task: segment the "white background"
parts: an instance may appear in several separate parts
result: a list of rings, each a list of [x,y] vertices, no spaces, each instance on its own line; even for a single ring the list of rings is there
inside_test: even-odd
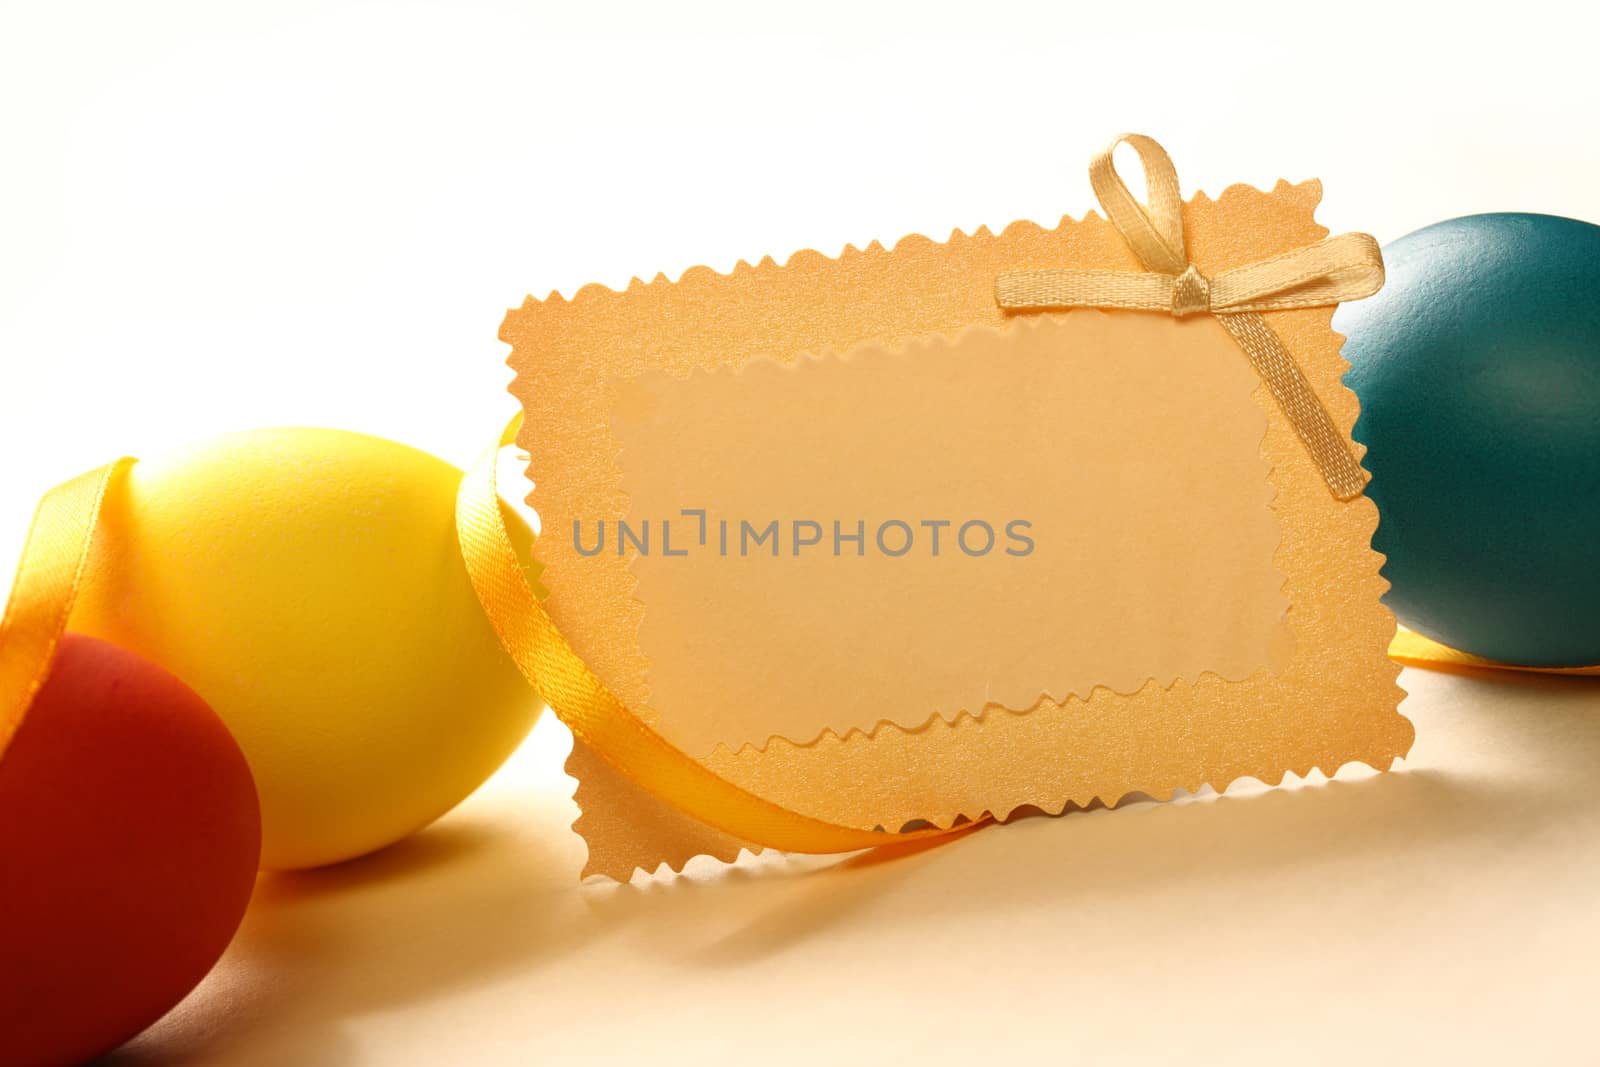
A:
[[[1453,214],[1534,210],[1600,220],[1600,50],[1579,5],[1361,4],[971,3],[472,4],[3,3],[0,28],[0,568],[9,569],[38,493],[84,468],[220,431],[309,423],[380,433],[467,462],[513,410],[499,320],[526,295],[818,248],[1078,214],[1091,208],[1086,159],[1119,130],[1154,133],[1174,154],[1186,191],[1323,177],[1325,225],[1391,238]],[[1401,773],[1133,810],[1027,822],[891,863],[864,857],[808,879],[822,861],[769,859],[733,871],[590,894],[573,888],[580,863],[559,725],[548,720],[497,778],[433,830],[367,861],[297,878],[265,879],[230,955],[184,1005],[122,1054],[123,1063],[570,1062],[576,1055],[790,1061],[992,1060],[997,1041],[1090,1062],[1201,1062],[1241,1045],[1281,1061],[1549,1061],[1587,1048],[1600,929],[1593,917],[1600,720],[1594,690],[1562,679],[1484,679],[1407,672],[1418,742]]]
[[[1084,170],[1088,155],[1125,128],[1156,134],[1174,155],[1186,190],[1323,177],[1325,225],[1392,238],[1446,216],[1488,210],[1533,210],[1600,219],[1596,36],[1577,5],[1516,4],[1473,16],[1470,5],[1322,4],[835,3],[774,4],[277,3],[4,4],[0,45],[0,556],[12,560],[37,493],[84,468],[218,432],[268,425],[318,424],[387,435],[465,463],[512,410],[499,320],[525,296],[709,265],[871,241],[1082,213],[1093,205]]]

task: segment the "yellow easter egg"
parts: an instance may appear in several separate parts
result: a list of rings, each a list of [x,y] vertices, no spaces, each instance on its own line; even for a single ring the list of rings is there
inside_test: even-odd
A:
[[[380,848],[431,822],[469,794],[518,746],[537,716],[541,703],[500,646],[475,597],[457,546],[453,507],[461,472],[438,458],[388,440],[328,429],[274,429],[228,435],[137,464],[107,498],[100,544],[69,629],[99,636],[160,664],[198,692],[232,731],[248,761],[260,794],[263,865],[287,869],[332,863]],[[527,544],[528,528],[512,517],[513,528]]]

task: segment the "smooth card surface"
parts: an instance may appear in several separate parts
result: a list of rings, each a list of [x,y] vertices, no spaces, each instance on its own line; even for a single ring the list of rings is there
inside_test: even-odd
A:
[[[611,417],[629,515],[620,525],[586,524],[583,549],[626,554],[643,610],[638,639],[649,695],[641,707],[664,736],[696,757],[784,738],[800,743],[892,722],[906,728],[995,708],[1024,713],[1046,696],[1058,702],[1104,687],[1123,693],[1211,673],[1235,681],[1288,664],[1287,602],[1273,557],[1280,538],[1261,446],[1266,420],[1250,396],[1259,381],[1215,319],[1083,312],[1023,317],[1006,325],[785,364],[770,360],[685,378],[650,371],[620,386]]]

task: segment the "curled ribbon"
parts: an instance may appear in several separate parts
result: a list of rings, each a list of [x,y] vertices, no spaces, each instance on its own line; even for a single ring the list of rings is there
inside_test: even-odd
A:
[[[609,691],[568,644],[536,595],[508,534],[495,481],[498,451],[513,441],[523,419],[519,414],[462,481],[457,497],[457,529],[466,569],[483,608],[507,653],[556,715],[582,743],[652,795],[700,822],[752,843],[788,851],[818,853],[853,851],[971,829],[972,824],[899,833],[834,824],[819,820],[764,799],[719,776],[666,740]]]
[[[1189,261],[1183,232],[1181,196],[1176,171],[1167,153],[1154,139],[1138,134],[1122,134],[1092,159],[1090,181],[1104,212],[1146,270],[1043,269],[1000,273],[995,296],[1001,308],[1022,311],[1087,307],[1169,312],[1176,317],[1212,313],[1240,346],[1289,419],[1337,500],[1361,496],[1367,479],[1346,438],[1333,421],[1280,338],[1261,316],[1261,312],[1330,305],[1371,295],[1383,286],[1384,272],[1378,243],[1367,234],[1343,234],[1207,278]],[[1136,149],[1146,174],[1149,206],[1137,202],[1115,169],[1113,150],[1124,141]]]

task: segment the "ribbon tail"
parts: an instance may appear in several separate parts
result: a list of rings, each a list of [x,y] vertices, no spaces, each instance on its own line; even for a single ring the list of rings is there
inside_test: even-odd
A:
[[[1335,425],[1296,362],[1276,334],[1259,314],[1252,312],[1219,313],[1215,316],[1235,339],[1280,405],[1310,454],[1335,498],[1342,501],[1355,498],[1363,493],[1367,478],[1344,435]]]

